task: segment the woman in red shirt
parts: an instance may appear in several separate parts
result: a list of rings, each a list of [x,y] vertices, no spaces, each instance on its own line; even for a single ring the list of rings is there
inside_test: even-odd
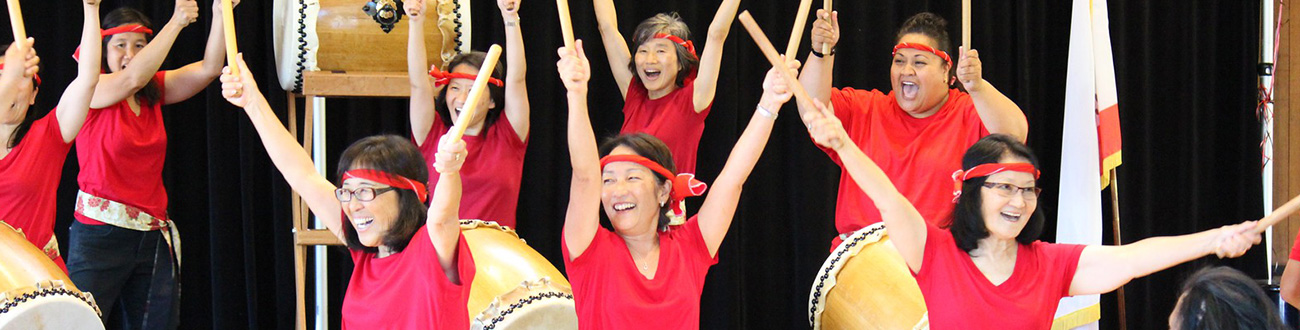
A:
[[[593,0],[599,29],[611,70],[625,102],[623,109],[624,117],[621,133],[648,133],[663,141],[676,158],[675,165],[677,170],[684,173],[696,173],[696,156],[704,125],[716,92],[723,47],[741,0],[723,0],[709,27],[706,47],[697,55],[695,45],[690,41],[690,30],[676,13],[656,15],[641,22],[634,32],[630,49],[618,28],[616,9],[612,0]]]
[[[31,39],[21,41],[25,50],[20,51],[17,43],[11,44],[5,52],[3,71],[0,78],[0,138],[6,148],[0,149],[0,185],[7,188],[0,191],[0,221],[22,232],[33,245],[39,248],[61,268],[67,271],[53,232],[57,205],[56,196],[64,161],[86,118],[90,101],[99,78],[100,57],[99,8],[98,0],[90,0],[83,3],[84,21],[80,48],[85,49],[85,57],[79,60],[77,77],[64,91],[56,108],[38,119],[29,114],[40,86],[40,79],[37,75],[39,59],[36,55]]]
[[[423,183],[428,179],[428,167],[418,149],[407,139],[391,135],[370,137],[355,142],[341,154],[338,172],[340,180],[337,187],[317,172],[309,156],[286,130],[259,90],[241,55],[238,61],[240,76],[230,75],[228,69],[222,79],[223,96],[234,105],[244,108],[275,165],[327,228],[348,246],[355,266],[343,302],[342,329],[370,329],[378,327],[398,329],[468,329],[467,299],[475,268],[469,250],[460,234],[458,212],[461,196],[462,181],[459,171],[466,158],[465,143],[442,140],[433,165],[441,178],[431,197]]]
[[[1181,236],[1151,238],[1120,246],[1055,244],[1036,241],[1045,221],[1037,202],[1038,161],[1032,152],[1013,136],[995,134],[982,138],[967,150],[962,160],[962,170],[950,176],[960,186],[951,227],[944,229],[930,222],[898,191],[882,169],[861,151],[833,113],[818,102],[814,110],[807,113],[810,133],[818,144],[839,154],[848,173],[871,198],[880,213],[892,241],[920,286],[929,312],[929,322],[935,329],[1049,329],[1060,298],[1068,296],[1106,293],[1132,280],[1202,256],[1238,257],[1261,240],[1254,221]]]
[[[530,107],[527,95],[524,45],[519,25],[518,10],[521,0],[497,0],[505,25],[506,42],[505,61],[496,67],[474,117],[470,119],[463,138],[467,145],[469,156],[461,174],[466,185],[473,187],[462,200],[462,215],[469,219],[490,220],[509,227],[516,227],[516,212],[530,125]],[[444,72],[435,67],[428,71],[423,23],[426,0],[413,0],[405,3],[405,9],[411,19],[408,41],[408,71],[411,85],[410,112],[412,136],[429,163],[431,171],[437,149],[436,138],[446,133],[458,120],[470,89],[485,59],[486,52],[461,53],[449,61]],[[432,177],[428,187],[436,186],[438,178]],[[505,66],[505,81],[500,80]]]
[[[812,97],[830,105],[842,122],[850,137],[869,156],[876,161],[890,179],[899,183],[900,192],[919,210],[926,220],[939,225],[945,225],[951,218],[951,192],[946,190],[948,175],[959,168],[961,153],[982,136],[992,133],[1008,134],[1023,142],[1028,128],[1025,116],[1017,105],[982,78],[982,67],[977,50],[964,50],[955,58],[948,55],[952,51],[945,21],[932,13],[920,13],[908,19],[897,33],[890,74],[891,91],[887,93],[849,88],[833,89],[831,85],[839,29],[837,13],[820,10],[811,30],[812,51],[799,79]],[[880,214],[868,196],[851,181],[846,173],[841,173],[836,209],[836,227],[841,236],[834,239],[831,248],[836,247],[844,236],[880,220]],[[844,166],[838,155],[831,150],[825,150],[838,165]],[[948,87],[958,80],[966,92]],[[833,48],[829,54],[818,53],[824,46]],[[810,111],[805,104],[800,103],[800,114]]]
[[[680,199],[704,193],[705,185],[689,174],[674,174],[671,151],[655,137],[642,133],[620,135],[605,142],[598,151],[587,109],[587,84],[591,71],[580,40],[574,50],[560,48],[559,73],[568,91],[569,108],[568,141],[573,171],[562,243],[565,266],[573,289],[580,327],[584,329],[696,329],[699,325],[699,301],[708,268],[717,262],[717,252],[733,219],[743,185],[766,144],[778,110],[790,97],[782,80],[771,70],[764,84],[765,92],[748,126],[737,143],[698,214],[679,226],[669,226],[666,212],[680,213]],[[602,206],[614,229],[610,231],[599,224]]]
[[[94,294],[105,316],[124,312],[126,327],[173,327],[179,323],[179,284],[175,281],[181,259],[179,237],[167,212],[168,198],[161,176],[165,159],[167,139],[161,111],[161,106],[184,101],[205,88],[219,75],[224,59],[224,39],[221,19],[213,19],[203,60],[174,70],[158,71],[181,30],[199,19],[196,0],[177,0],[172,18],[154,36],[148,18],[136,9],[120,8],[108,13],[103,20],[104,67],[90,104],[91,109],[76,143],[80,171],[78,177],[79,191],[75,207],[75,221],[70,229],[68,269],[73,282],[81,289]],[[213,12],[220,12],[220,1],[213,0]]]

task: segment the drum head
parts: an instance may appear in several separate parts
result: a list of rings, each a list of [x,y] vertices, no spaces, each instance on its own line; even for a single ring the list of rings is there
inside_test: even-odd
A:
[[[856,231],[833,251],[817,274],[809,297],[809,319],[813,329],[928,329],[925,304],[919,288],[903,260],[889,239],[883,223],[877,223]]]
[[[576,309],[571,291],[568,287],[551,283],[547,277],[534,281],[524,281],[516,289],[499,296],[472,321],[471,329],[578,329]]]
[[[50,294],[45,296],[39,296],[17,303],[18,299],[11,300],[8,304],[0,304],[0,311],[6,306],[13,305],[8,310],[0,313],[0,330],[55,329],[105,329],[97,313],[87,302],[71,295]]]

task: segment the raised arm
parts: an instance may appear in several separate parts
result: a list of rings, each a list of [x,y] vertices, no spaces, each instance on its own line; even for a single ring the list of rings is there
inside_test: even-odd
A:
[[[195,0],[176,0],[173,16],[146,46],[132,57],[126,67],[115,72],[101,75],[91,102],[90,108],[102,108],[110,106],[136,94],[139,90],[148,84],[160,67],[174,43],[181,29],[194,22],[198,16],[198,7]],[[113,41],[107,47],[124,50],[137,46],[118,41]]]
[[[793,95],[775,68],[768,71],[763,84],[764,91],[754,115],[733,148],[724,167],[712,186],[712,190],[702,205],[697,218],[701,233],[711,256],[715,256],[732,223],[744,184],[765,148],[779,110]],[[787,62],[792,72],[798,69],[799,62],[792,60]]]
[[[460,283],[457,260],[457,251],[459,240],[460,230],[458,213],[462,195],[462,178],[459,172],[466,158],[466,146],[463,140],[451,140],[448,135],[443,135],[439,142],[434,165],[439,176],[439,180],[431,197],[432,201],[429,209],[427,223],[428,233],[437,252],[440,265],[448,278],[454,283]]]
[[[1213,254],[1223,258],[1228,257],[1233,258],[1241,256],[1252,246],[1260,242],[1261,236],[1255,232],[1255,221],[1248,221],[1241,224],[1226,226],[1197,233],[1179,236],[1155,237],[1120,246],[1085,246],[1078,262],[1078,266],[1069,290],[1070,295],[1100,294],[1112,291],[1133,279],[1147,275],[1194,259]]]
[[[504,114],[521,140],[526,140],[528,136],[530,127],[530,105],[527,92],[526,73],[527,68],[523,41],[519,24],[518,10],[521,0],[497,0],[505,25],[506,45],[505,49],[507,65],[506,65],[504,105]]]
[[[956,72],[958,78],[969,93],[977,112],[983,123],[990,133],[996,134],[1000,133],[1010,135],[1022,142],[1026,140],[1028,130],[1026,117],[1020,107],[982,78],[982,65],[977,50],[965,50],[961,55]]]
[[[701,112],[712,104],[716,91],[722,56],[722,52],[732,24],[735,19],[740,0],[724,0],[719,7],[709,27],[706,43],[700,58],[699,67],[694,84],[693,99],[694,106],[696,113]]]
[[[835,150],[841,158],[843,166],[858,185],[872,200],[880,213],[891,240],[912,271],[921,271],[927,234],[926,223],[918,211],[896,188],[884,172],[870,159],[856,145],[847,135],[833,111],[817,100],[813,110],[805,113],[804,122],[809,123],[809,131],[818,145]]]
[[[619,31],[616,11],[613,0],[593,0],[594,9],[602,42],[604,46],[611,70],[622,96],[626,98],[627,91],[635,74],[632,70],[628,69],[632,60],[631,53],[626,41]]]
[[[599,220],[601,188],[601,169],[595,137],[588,114],[587,100],[590,65],[585,53],[582,41],[578,39],[575,43],[576,51],[561,47],[559,53],[561,59],[557,64],[560,77],[566,87],[569,108],[568,121],[568,145],[573,172],[570,189],[570,198],[567,210],[563,232],[563,239],[571,260],[578,258],[591,243],[599,227]]]
[[[306,152],[289,133],[277,117],[258,88],[240,53],[238,57],[239,76],[231,75],[228,68],[224,69],[221,77],[223,97],[233,104],[244,109],[257,132],[270,158],[292,188],[302,196],[316,216],[324,222],[327,228],[341,240],[345,241],[342,230],[341,215],[342,207],[333,193],[336,187],[316,171],[314,164]],[[238,91],[240,96],[232,96]]]
[[[82,127],[88,114],[90,102],[99,79],[101,66],[102,39],[99,27],[99,0],[86,0],[83,5],[83,31],[79,46],[81,51],[78,62],[78,76],[69,85],[62,95],[55,110],[61,134],[65,142],[70,143],[74,140]]]
[[[221,15],[221,0],[213,0],[213,18],[203,58],[200,62],[192,63],[175,70],[167,71],[165,77],[164,104],[171,104],[183,101],[188,99],[204,89],[216,78],[220,75],[225,59],[225,45],[224,24]],[[240,0],[231,0],[232,7],[238,4]]]
[[[1288,259],[1280,280],[1280,284],[1281,298],[1293,307],[1300,306],[1300,261]]]
[[[833,50],[831,54],[823,54],[825,57],[819,57],[810,53],[807,59],[799,78],[801,84],[811,97],[829,106],[832,87],[832,79],[835,56]],[[810,40],[813,52],[820,49],[825,45],[832,49],[837,45],[839,34],[838,12],[828,12],[824,9],[818,9],[817,14],[818,19],[813,22],[810,35]],[[817,110],[809,107],[805,102],[798,102],[798,110],[801,118],[806,126],[810,125],[811,118],[818,118],[815,116],[806,116],[808,112]]]
[[[409,20],[407,61],[408,65],[408,74],[411,88],[410,95],[410,119],[411,131],[416,145],[423,145],[432,127],[436,117],[435,106],[435,90],[428,73],[429,67],[426,48],[424,27],[425,17],[423,13],[425,9],[425,0],[408,0],[404,4]]]
[[[34,39],[30,37],[23,41],[27,46],[22,47],[27,51],[19,51],[18,42],[10,44],[4,53],[4,67],[3,72],[0,76],[0,109],[8,109],[8,111],[17,111],[16,107],[25,106],[33,102],[31,93],[25,97],[18,94],[20,84],[31,84],[33,77],[39,70],[39,59],[33,47]]]

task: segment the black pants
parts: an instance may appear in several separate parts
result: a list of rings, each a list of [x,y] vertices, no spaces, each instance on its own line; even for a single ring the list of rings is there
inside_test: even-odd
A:
[[[87,225],[74,221],[70,229],[69,251],[67,264],[72,282],[81,290],[92,293],[102,313],[106,329],[175,329],[179,322],[179,288],[175,275],[174,259],[161,231],[139,231],[108,225]]]

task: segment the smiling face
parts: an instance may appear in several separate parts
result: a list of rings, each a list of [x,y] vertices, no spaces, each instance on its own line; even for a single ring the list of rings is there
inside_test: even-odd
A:
[[[1015,240],[1029,221],[1037,206],[1037,199],[1026,199],[1022,192],[1013,188],[1013,192],[1009,197],[1005,197],[995,188],[983,187],[981,191],[981,198],[983,202],[981,206],[981,214],[990,238],[1002,240]],[[1036,181],[1033,175],[1029,173],[1014,171],[1007,171],[987,176],[986,184],[993,184],[1002,183],[1022,187],[1036,187]],[[1030,161],[1019,157],[1006,156],[1000,162],[1005,163],[1022,163]]]
[[[460,117],[463,112],[462,108],[468,99],[469,93],[473,86],[474,79],[454,78],[446,86],[445,101],[450,113],[453,123],[458,122]],[[489,109],[497,107],[495,103],[491,98],[489,91],[486,90],[480,94],[480,99],[477,104],[477,108],[469,122],[468,127],[476,127],[483,124],[488,114]],[[478,74],[479,68],[468,64],[462,64],[455,66],[452,70],[453,73],[460,73],[474,75]]]
[[[617,233],[629,235],[656,231],[662,210],[661,205],[668,201],[671,183],[665,182],[661,184],[653,171],[646,167],[632,162],[611,162],[602,169],[602,181],[601,200],[605,213],[610,219]],[[618,146],[609,154],[614,155],[636,154],[630,147]]]
[[[389,190],[382,193],[376,192],[374,200],[368,201],[361,201],[354,195],[349,202],[340,202],[350,224],[354,228],[361,244],[367,247],[378,247],[383,243],[383,239],[397,220],[399,213],[399,195],[393,190]],[[353,191],[363,188],[381,189],[389,187],[370,180],[359,178],[349,178],[343,182],[342,189]]]
[[[111,72],[118,72],[124,69],[130,62],[148,43],[148,41],[145,34],[138,32],[126,32],[112,35],[106,44],[106,50],[104,54],[107,66]]]
[[[676,89],[676,83],[678,72],[682,69],[678,59],[677,45],[668,39],[652,38],[638,46],[634,55],[634,61],[637,75],[646,89],[654,94],[664,95]]]
[[[948,96],[949,66],[942,58],[933,53],[910,48],[898,49],[892,60],[891,73],[891,85],[896,99],[902,109],[912,116],[918,118],[924,118],[934,114],[946,100]],[[939,49],[936,41],[930,37],[917,33],[909,33],[900,38],[899,43],[921,44],[935,49]]]

